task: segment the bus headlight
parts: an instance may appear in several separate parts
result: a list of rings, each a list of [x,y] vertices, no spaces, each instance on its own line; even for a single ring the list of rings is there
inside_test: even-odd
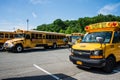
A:
[[[4,47],[10,47],[10,48],[14,46],[14,44],[12,43],[6,43],[8,42],[4,43]]]
[[[71,48],[71,55],[73,55],[74,51],[75,50]]]
[[[103,58],[103,50],[94,50],[96,51],[92,51],[90,57],[91,58]]]
[[[14,45],[15,44],[11,43],[10,42],[9,47],[13,47]]]
[[[71,53],[74,53],[74,49],[71,48]]]

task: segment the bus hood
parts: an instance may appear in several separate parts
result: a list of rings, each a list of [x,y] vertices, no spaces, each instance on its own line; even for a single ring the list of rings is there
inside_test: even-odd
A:
[[[72,46],[73,49],[82,50],[99,50],[105,47],[104,43],[103,45],[102,43],[102,47],[100,43],[78,43]]]
[[[16,39],[7,40],[6,43],[10,43],[22,40],[24,40],[24,38],[14,38]]]

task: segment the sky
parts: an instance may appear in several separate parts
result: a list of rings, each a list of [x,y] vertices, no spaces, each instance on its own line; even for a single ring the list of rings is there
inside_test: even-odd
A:
[[[28,29],[33,29],[37,27],[39,25],[45,24],[49,24],[53,22],[54,20],[59,19],[64,20],[62,21],[69,20],[78,20],[80,18],[86,17],[90,17],[97,16],[99,14],[108,15],[106,14],[111,14],[116,16],[120,16],[120,0],[0,0],[0,30],[11,30],[22,29],[27,30],[27,23],[29,28]],[[29,20],[28,22],[26,21]]]

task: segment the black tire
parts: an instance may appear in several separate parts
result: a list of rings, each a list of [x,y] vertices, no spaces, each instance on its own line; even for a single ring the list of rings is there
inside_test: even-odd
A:
[[[57,44],[55,42],[52,47],[54,49],[58,48],[57,47]]]
[[[15,48],[14,52],[19,53],[20,53],[24,50],[23,49],[22,45],[16,45]]]
[[[48,45],[44,45],[44,49],[49,49],[49,46]]]
[[[48,46],[44,46],[44,49],[48,49],[49,47]]]
[[[73,46],[69,44],[68,47],[71,48]]]
[[[3,50],[3,44],[0,44],[0,50]]]
[[[116,62],[114,57],[108,57],[106,60],[105,67],[104,65],[103,70],[107,73],[111,73],[112,72],[115,65],[115,61]]]

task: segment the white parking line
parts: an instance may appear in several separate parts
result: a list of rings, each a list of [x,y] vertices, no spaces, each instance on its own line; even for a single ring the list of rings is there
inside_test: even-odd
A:
[[[35,64],[33,64],[33,66],[42,71],[51,76],[57,80],[63,80],[58,77],[54,75],[47,71]]]

